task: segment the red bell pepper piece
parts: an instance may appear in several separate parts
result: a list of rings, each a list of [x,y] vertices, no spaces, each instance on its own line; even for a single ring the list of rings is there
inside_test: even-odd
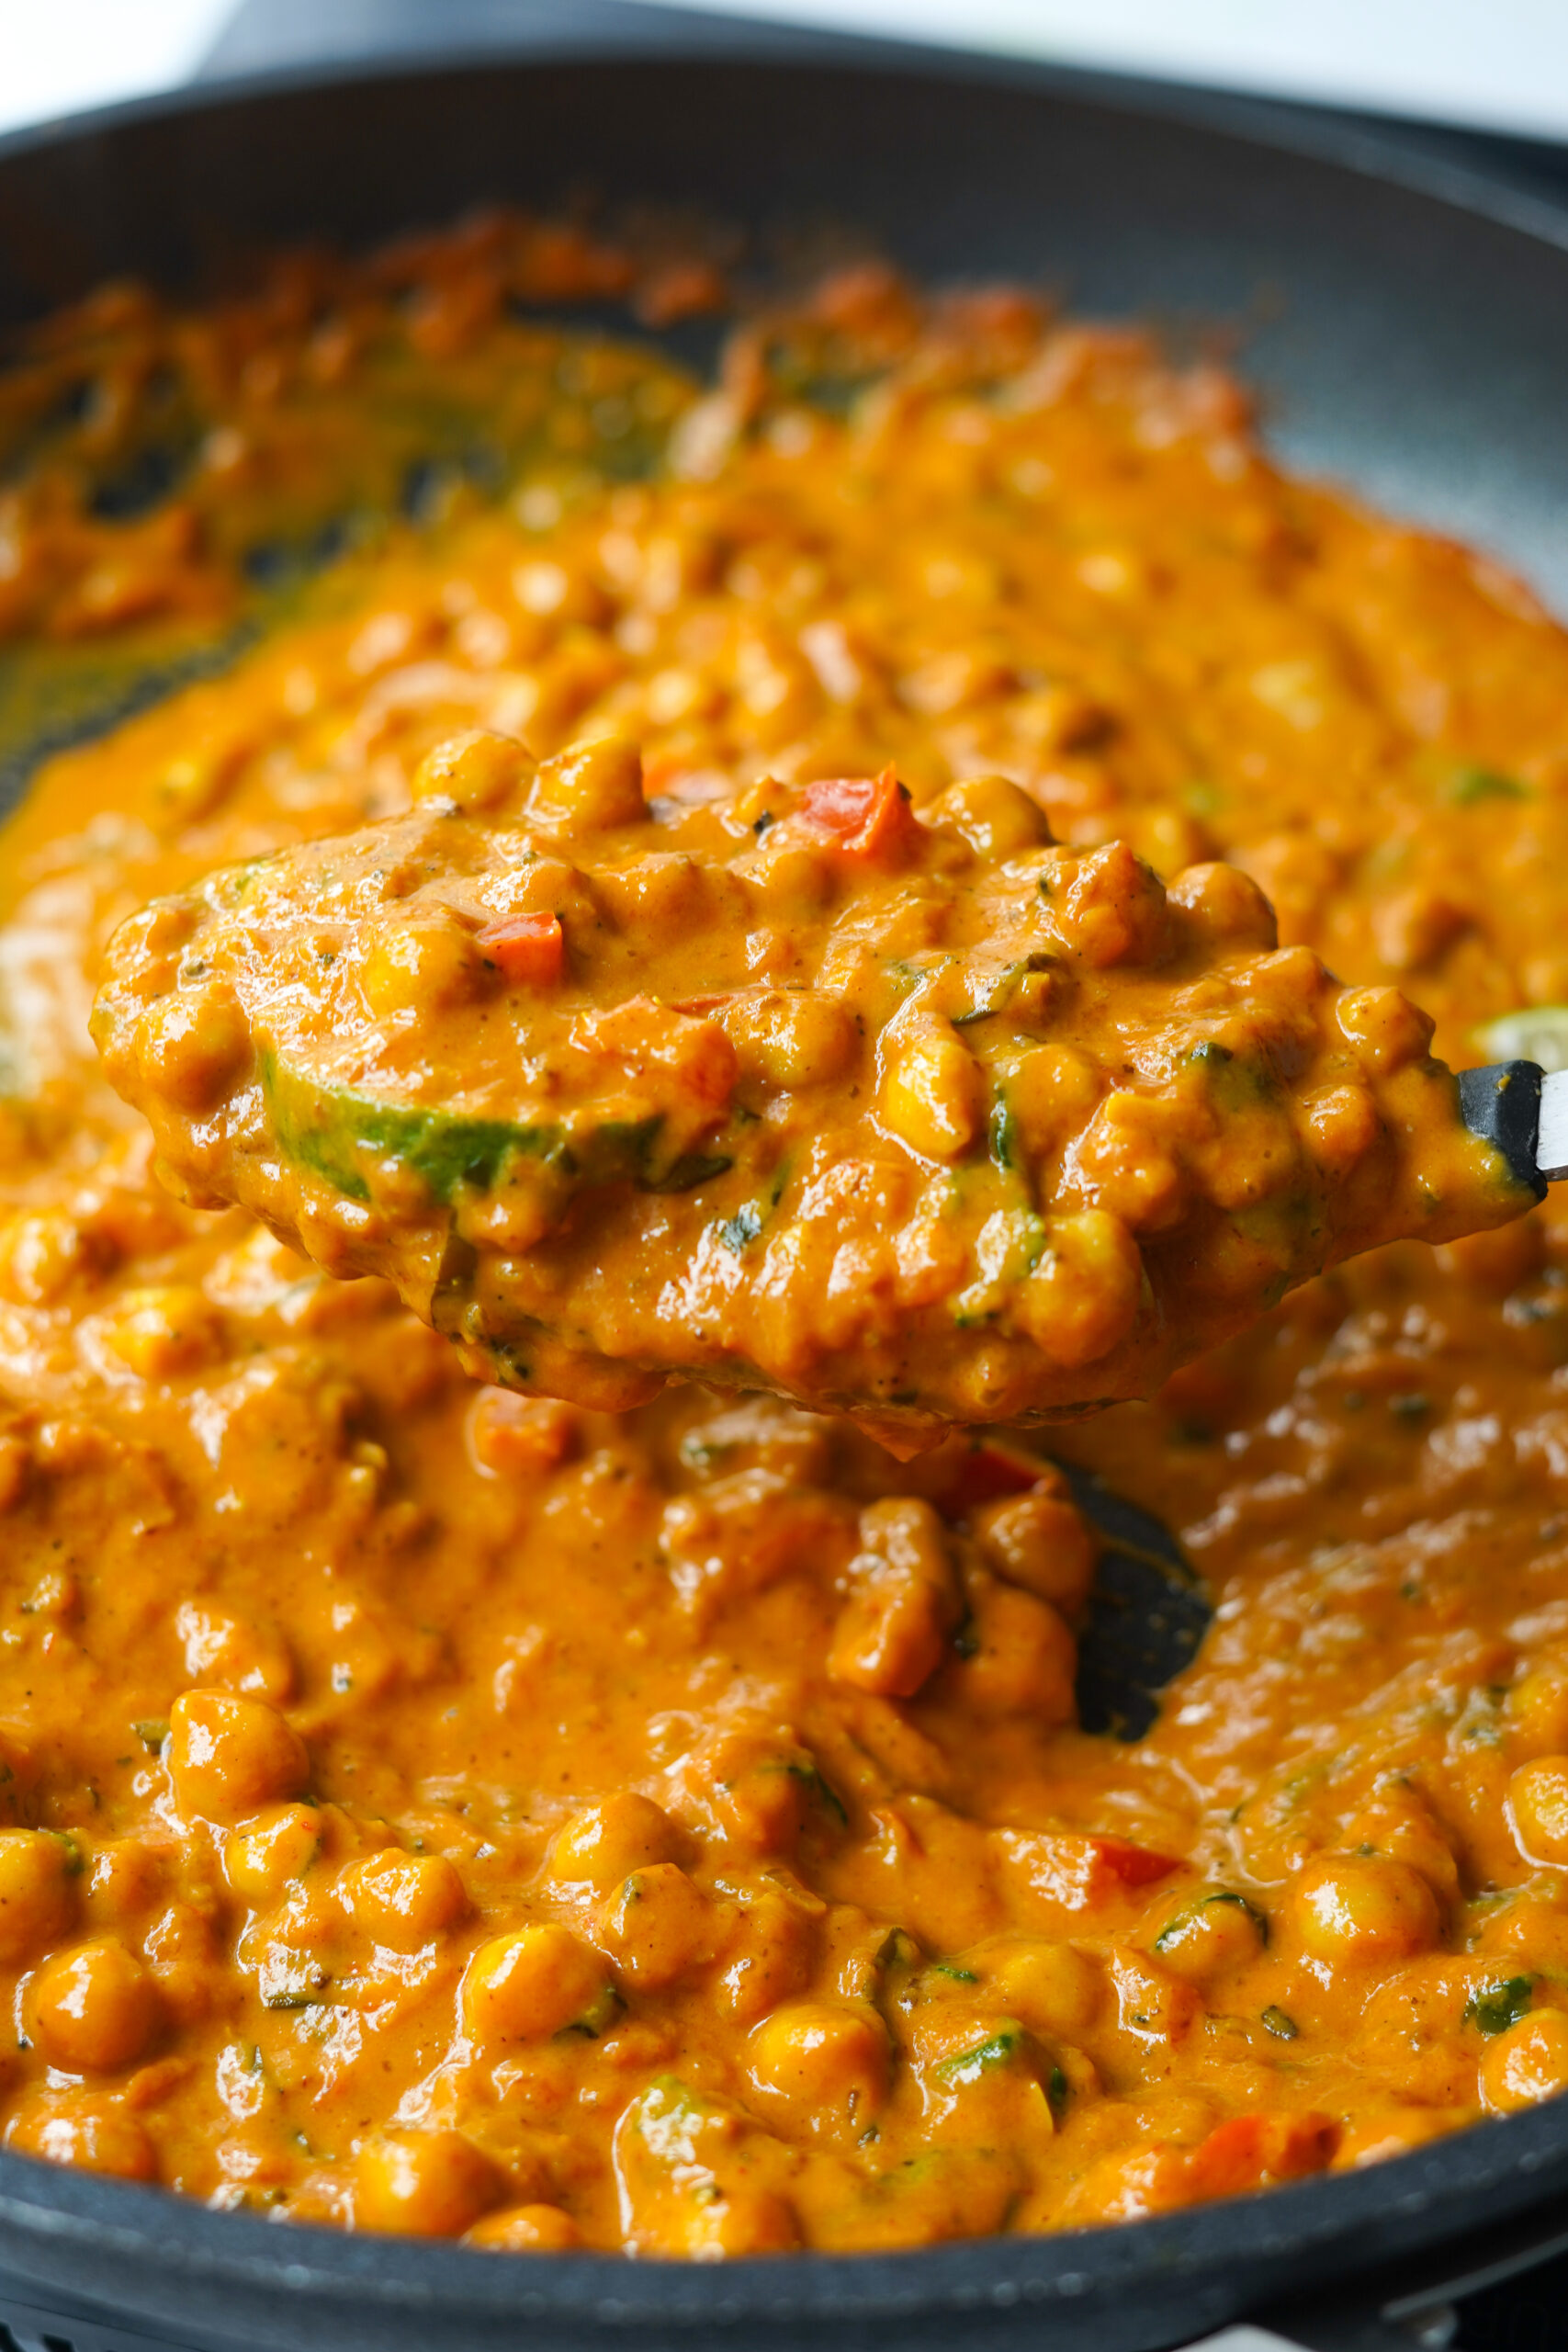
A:
[[[500,919],[478,933],[477,944],[488,959],[499,966],[509,983],[545,987],[561,979],[565,969],[565,941],[561,924],[555,913],[525,912]]]
[[[816,829],[833,839],[846,855],[870,859],[885,854],[903,836],[911,820],[908,797],[890,764],[876,777],[822,779],[807,786],[802,812]]]

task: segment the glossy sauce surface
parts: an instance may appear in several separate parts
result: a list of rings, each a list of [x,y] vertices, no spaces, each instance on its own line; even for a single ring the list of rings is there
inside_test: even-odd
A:
[[[882,2245],[1129,2216],[1387,2154],[1568,2084],[1568,1295],[1552,1210],[1437,1253],[1405,1243],[1303,1287],[1255,1332],[1056,1441],[1179,1531],[1218,1601],[1213,1633],[1144,1742],[1087,1737],[1072,1723],[1073,1635],[1093,1552],[1057,1476],[1011,1445],[955,1437],[905,1467],[848,1427],[772,1402],[681,1392],[620,1417],[479,1388],[379,1282],[332,1283],[237,1212],[183,1207],[155,1182],[150,1138],[96,1072],[85,1020],[108,935],[135,909],[220,865],[399,812],[426,752],[465,727],[525,735],[541,757],[608,728],[639,740],[654,790],[698,805],[718,786],[898,772],[922,797],[974,774],[1007,775],[1077,851],[1125,839],[1164,877],[1226,854],[1269,890],[1282,930],[1356,987],[1409,986],[1461,1062],[1475,1022],[1568,994],[1559,877],[1568,867],[1568,645],[1521,590],[1476,560],[1275,476],[1225,379],[1171,369],[1143,338],[1047,322],[1010,296],[931,304],[866,274],[828,288],[810,318],[747,337],[644,482],[535,476],[495,511],[382,547],[231,667],[44,769],[8,832],[0,1382],[5,1386],[0,1964],[16,2022],[3,2087],[8,2145],[265,2211],[526,2249],[583,2244],[704,2257],[793,2245]],[[861,362],[843,415],[767,354]],[[276,332],[283,378],[321,321]]]

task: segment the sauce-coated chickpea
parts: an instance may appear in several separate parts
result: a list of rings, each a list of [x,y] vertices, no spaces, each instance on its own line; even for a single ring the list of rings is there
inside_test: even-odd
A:
[[[557,1836],[550,1856],[551,1874],[560,1881],[584,1883],[601,1890],[619,1883],[632,1871],[677,1859],[686,1842],[676,1825],[660,1805],[634,1791],[623,1791],[574,1815]]]
[[[989,1715],[1027,1713],[1043,1724],[1069,1722],[1074,1717],[1077,1644],[1057,1610],[1033,1594],[979,1572],[970,1578],[970,1616],[960,1678],[967,1702]]]
[[[873,2011],[804,2000],[779,2007],[755,2029],[747,2049],[751,2086],[765,2109],[777,2107],[795,2123],[811,2132],[833,2135],[863,2130],[886,2094],[889,2047],[886,2029]]]
[[[1257,1958],[1266,1943],[1266,1920],[1255,1905],[1232,1893],[1225,1891],[1202,1896],[1177,1912],[1157,1932],[1152,1947],[1164,1966],[1197,1984]]]
[[[1438,1903],[1428,1883],[1409,1865],[1380,1856],[1328,1855],[1310,1863],[1298,1876],[1289,1896],[1290,1913],[1303,1945],[1313,1957],[1330,1963],[1362,1963],[1409,1958],[1436,1943],[1439,1926]]]
[[[881,1117],[889,1131],[924,1157],[942,1160],[961,1159],[975,1139],[983,1115],[983,1086],[979,1068],[960,1038],[944,1025],[914,1038],[893,1059],[883,1091]]]
[[[1043,1487],[993,1500],[972,1514],[971,1523],[988,1561],[1001,1576],[1069,1614],[1081,1605],[1092,1582],[1096,1544],[1085,1520],[1071,1501]]]
[[[271,1809],[243,1830],[229,1837],[224,1849],[224,1871],[231,1889],[243,1902],[256,1907],[276,1901],[289,1884],[303,1876],[321,1850],[320,1819],[312,1808],[299,1804],[287,1804]]]
[[[82,1866],[74,1849],[62,1837],[37,1831],[16,1829],[0,1831],[0,1960],[23,1961],[63,1934],[71,1924],[76,1904],[73,1881]]]
[[[158,2030],[161,2011],[156,1987],[142,1963],[117,1936],[104,1936],[56,1955],[42,1964],[32,1983],[28,2007],[35,2035],[50,2063],[69,2073],[117,2070],[132,2063],[143,2053]]]
[[[438,2130],[389,2132],[368,2141],[360,2148],[355,2165],[354,2217],[357,2228],[436,2238],[460,2235],[495,2203],[502,2190],[496,2167],[460,2132]]]
[[[1554,1864],[1568,1862],[1568,1756],[1543,1756],[1521,1767],[1510,1778],[1507,1801],[1517,1843],[1527,1860]]]
[[[606,1906],[600,1925],[604,1945],[619,1971],[641,1989],[659,1989],[671,1984],[712,1955],[714,1928],[712,1910],[707,1899],[677,1865],[666,1861],[631,1873],[617,1888]]]
[[[566,1927],[552,1921],[534,1924],[491,1939],[472,1955],[462,1983],[462,2009],[466,2032],[480,2047],[546,2039],[591,2012],[605,1993],[605,1971],[597,1955]]]
[[[567,2251],[581,2244],[581,2233],[572,2218],[560,2208],[542,2202],[506,2207],[483,2218],[467,2232],[464,2243],[486,2250],[509,2253]]]
[[[1521,2018],[1490,2042],[1481,2064],[1481,2087],[1485,2104],[1495,2112],[1512,2112],[1562,2094],[1568,2087],[1568,2017],[1557,2010],[1538,2010]]]
[[[417,1951],[461,1917],[467,1907],[467,1894],[457,1870],[442,1855],[412,1855],[390,1849],[350,1863],[338,1880],[340,1897],[355,1924],[368,1931],[382,1947],[403,1952]]]
[[[151,2137],[137,2117],[119,2105],[86,2108],[73,2105],[69,2108],[22,2109],[7,2123],[4,2143],[8,2149],[46,2162],[70,2166],[103,2176],[146,2182],[157,2178],[157,2157]]]
[[[1028,2028],[1047,2035],[1076,2041],[1092,2024],[1105,2001],[1105,1982],[1101,1964],[1070,1944],[1023,1939],[1009,1940],[975,1957],[985,1962],[987,1979]]]
[[[183,1692],[172,1707],[164,1758],[181,1815],[228,1823],[239,1822],[268,1803],[300,1795],[309,1782],[309,1761],[303,1743],[277,1710],[260,1700],[211,1689]]]

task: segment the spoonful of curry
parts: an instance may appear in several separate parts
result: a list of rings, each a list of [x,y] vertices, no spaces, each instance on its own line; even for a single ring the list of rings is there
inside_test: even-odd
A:
[[[407,812],[220,872],[131,918],[113,940],[93,1027],[110,1080],[152,1123],[165,1180],[196,1203],[241,1202],[333,1273],[380,1273],[489,1380],[609,1409],[639,1404],[672,1377],[772,1390],[853,1417],[902,1453],[959,1424],[1043,1422],[1144,1393],[1330,1264],[1402,1236],[1438,1242],[1506,1221],[1540,1196],[1540,1073],[1526,1063],[1458,1079],[1428,1052],[1432,1023],[1393,988],[1343,988],[1306,946],[1280,948],[1269,902],[1238,868],[1201,863],[1164,883],[1124,845],[1063,847],[1023,790],[998,775],[957,783],[918,803],[896,775],[712,786],[711,797],[647,798],[635,747],[604,740],[538,763],[514,740],[472,733],[429,755]]]

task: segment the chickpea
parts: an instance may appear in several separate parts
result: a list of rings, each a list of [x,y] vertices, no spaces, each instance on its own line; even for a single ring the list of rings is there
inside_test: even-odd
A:
[[[153,1003],[138,1025],[135,1049],[152,1088],[158,1095],[193,1116],[207,1114],[226,1095],[251,1058],[252,1045],[249,1024],[232,995],[211,986],[177,990]]]
[[[1198,1984],[1258,1958],[1267,1940],[1267,1921],[1254,1905],[1226,1890],[1201,1895],[1174,1915],[1157,1932],[1152,1948],[1164,1966],[1184,1978]]]
[[[295,1679],[294,1659],[280,1634],[188,1601],[176,1611],[175,1629],[184,1645],[186,1672],[195,1683],[215,1683],[281,1704],[292,1694]]]
[[[753,1071],[772,1085],[797,1089],[829,1082],[846,1073],[859,1050],[860,1035],[852,1013],[839,999],[821,990],[769,990],[756,996],[737,996],[719,1016],[745,1071]]]
[[[154,1380],[191,1372],[213,1362],[222,1353],[223,1337],[220,1317],[200,1290],[190,1285],[177,1284],[128,1289],[102,1319],[99,1327],[106,1345],[139,1379]]]
[[[1019,1125],[1030,1160],[1043,1162],[1087,1125],[1104,1091],[1104,1076],[1086,1056],[1066,1045],[1043,1044],[1023,1052],[1008,1071],[1004,1087],[1009,1112]]]
[[[1053,882],[1051,903],[1065,939],[1085,963],[1095,968],[1151,963],[1158,953],[1168,926],[1165,889],[1157,876],[1139,860],[1125,841],[1118,840],[1077,857],[1065,856]]]
[[[1481,2064],[1481,2088],[1485,2105],[1495,2112],[1512,2112],[1568,2091],[1568,2017],[1557,2010],[1539,2010],[1526,2016],[1491,2041]]]
[[[890,1132],[926,1158],[950,1161],[961,1158],[972,1146],[984,1117],[984,1081],[977,1064],[955,1032],[943,1023],[914,1037],[896,1054],[882,1089],[881,1118]]]
[[[1568,1748],[1568,1657],[1560,1651],[1546,1653],[1533,1663],[1508,1694],[1507,1713],[1520,1746],[1542,1755],[1560,1755]]]
[[[50,2064],[70,2073],[117,2070],[141,2056],[159,2027],[160,2007],[156,1989],[143,1964],[117,1936],[105,1935],[46,1960],[33,1979],[28,2005],[34,2033]]]
[[[646,820],[649,812],[643,788],[641,755],[636,745],[617,737],[610,737],[568,749],[541,763],[528,804],[528,815],[536,820],[576,831],[598,831]]]
[[[1096,1363],[1129,1335],[1136,1320],[1143,1294],[1143,1265],[1138,1248],[1122,1220],[1103,1210],[1090,1210],[1049,1221],[1046,1244],[1038,1263],[1017,1291],[1014,1312],[1024,1331],[1055,1363],[1069,1367]]]
[[[604,1945],[619,1971],[639,1989],[657,1990],[669,1986],[714,1956],[715,1924],[709,1901],[677,1865],[666,1861],[633,1872],[615,1890],[601,1920]]]
[[[471,1958],[462,1982],[461,2002],[465,2031],[482,2049],[510,2042],[546,2040],[591,2013],[604,1996],[605,1973],[598,1956],[570,1929],[557,1922],[542,1922],[503,1934],[482,1944]]]
[[[7,1296],[23,1305],[46,1305],[62,1296],[75,1279],[93,1271],[95,1254],[78,1221],[60,1211],[38,1210],[15,1215],[0,1227],[0,1283]]]
[[[164,1757],[179,1811],[186,1819],[202,1817],[222,1824],[238,1823],[267,1804],[302,1794],[310,1777],[309,1760],[303,1742],[275,1707],[261,1700],[211,1689],[185,1691],[173,1704]]]
[[[1269,952],[1278,947],[1278,926],[1272,907],[1257,882],[1235,866],[1221,862],[1190,865],[1172,880],[1168,892],[1168,902],[1186,917],[1187,926],[1208,944]]]
[[[378,1945],[402,1953],[422,1950],[462,1917],[468,1907],[467,1893],[457,1869],[442,1855],[411,1855],[393,1849],[355,1860],[344,1871],[337,1884],[340,1898],[355,1923],[371,1933]]]
[[[363,2143],[355,2164],[354,2218],[355,2228],[427,2237],[454,2237],[469,2229],[502,2194],[501,2177],[490,2160],[457,2131],[389,2131]]]
[[[1404,1066],[1424,1057],[1429,1049],[1434,1025],[1432,1018],[1414,1005],[1399,989],[1386,987],[1348,990],[1337,1001],[1334,1018],[1362,1067],[1385,1077]]]
[[[560,1881],[586,1883],[599,1891],[616,1884],[637,1868],[675,1860],[686,1842],[677,1826],[660,1806],[635,1792],[621,1792],[575,1815],[558,1834],[551,1852],[551,1873]]]
[[[886,2030],[874,2011],[802,2000],[776,2009],[754,2030],[747,2048],[750,2085],[765,2108],[777,2107],[791,2122],[818,2136],[840,2136],[863,2132],[886,2096],[889,2058]]]
[[[988,1561],[1001,1577],[1066,1613],[1077,1610],[1088,1596],[1094,1574],[1096,1545],[1089,1525],[1071,1500],[1043,1485],[1022,1494],[998,1498],[972,1513],[970,1523]]]
[[[136,2116],[118,2105],[89,2109],[74,2105],[68,2109],[46,2108],[16,2113],[6,2127],[5,2144],[8,2149],[34,2158],[107,2177],[147,2182],[157,2178],[157,2158],[150,2135]]]
[[[1568,1862],[1568,1756],[1542,1756],[1515,1770],[1508,1783],[1507,1804],[1517,1843],[1526,1860],[1556,1864]]]
[[[1002,860],[1050,841],[1050,830],[1042,811],[1021,786],[1003,775],[986,775],[954,783],[941,793],[925,812],[926,822],[955,831],[978,855]]]
[[[1328,1855],[1311,1863],[1298,1874],[1289,1896],[1290,1910],[1303,1945],[1312,1957],[1332,1963],[1355,1964],[1406,1959],[1430,1948],[1438,1939],[1439,1921],[1437,1899],[1427,1881],[1410,1865],[1380,1856]]]
[[[459,1002],[477,987],[483,974],[483,958],[468,932],[452,918],[432,915],[428,919],[382,930],[370,943],[359,968],[358,985],[371,1014],[382,1017],[414,1009]]]
[[[1038,2033],[1075,2042],[1093,2025],[1104,2000],[1104,1973],[1097,1962],[1070,1944],[1011,1939],[975,1956],[985,1965],[987,1978],[1026,2026]]]
[[[836,1626],[828,1663],[829,1678],[883,1696],[909,1697],[919,1690],[947,1655],[949,1639],[962,1614],[962,1600],[944,1532],[931,1505],[912,1498],[889,1498],[862,1513],[861,1532],[865,1548],[850,1566],[855,1586]]]
[[[532,777],[535,766],[525,746],[515,739],[477,729],[446,740],[424,756],[410,783],[414,802],[434,798],[449,800],[467,813],[493,809],[518,793],[522,785]]]
[[[508,2206],[485,2217],[466,2232],[465,2242],[468,2245],[502,2253],[557,2252],[571,2250],[582,2242],[576,2222],[559,2207],[543,2202]]]
[[[966,1702],[989,1716],[1027,1713],[1045,1724],[1071,1722],[1076,1710],[1077,1645],[1058,1611],[1031,1593],[976,1570],[969,1581],[970,1618],[962,1645],[962,1686]]]
[[[265,1812],[247,1830],[231,1835],[224,1849],[224,1872],[231,1890],[244,1903],[258,1908],[277,1901],[290,1884],[302,1877],[321,1851],[320,1818],[311,1808],[288,1804]]]
[[[25,1961],[66,1932],[75,1913],[73,1880],[82,1866],[76,1851],[64,1838],[30,1829],[0,1830],[0,1959],[14,1962]]]

